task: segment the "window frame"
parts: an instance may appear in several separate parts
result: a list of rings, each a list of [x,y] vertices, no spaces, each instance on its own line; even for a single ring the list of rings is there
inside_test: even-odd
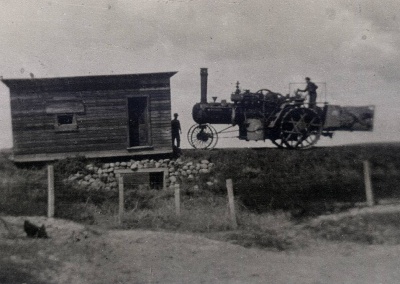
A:
[[[56,132],[76,132],[78,131],[78,127],[76,115],[75,113],[57,113],[59,114],[55,114],[55,120],[54,127]],[[72,116],[72,123],[64,124],[60,124],[59,121],[59,117],[61,117],[62,116]]]

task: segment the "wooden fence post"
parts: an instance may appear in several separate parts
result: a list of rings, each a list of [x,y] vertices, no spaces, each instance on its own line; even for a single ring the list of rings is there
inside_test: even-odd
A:
[[[179,216],[180,216],[180,186],[179,184],[175,184],[175,203],[176,215]]]
[[[54,216],[55,207],[54,184],[54,166],[52,165],[48,165],[47,172],[48,170],[48,207],[47,214],[49,218],[53,218]]]
[[[374,199],[372,186],[371,181],[370,166],[368,161],[363,161],[364,175],[364,179],[366,195],[367,203],[368,206],[372,206],[375,204]]]
[[[119,224],[122,224],[124,212],[124,187],[123,176],[120,174],[118,178],[119,196],[119,211],[118,220]]]
[[[237,229],[237,223],[235,209],[234,199],[233,186],[232,179],[228,179],[227,181],[226,179],[226,184],[227,188],[229,205],[230,213],[231,224],[233,229]]]

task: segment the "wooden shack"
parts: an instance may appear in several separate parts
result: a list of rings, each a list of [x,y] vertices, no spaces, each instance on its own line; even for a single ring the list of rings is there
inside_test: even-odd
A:
[[[17,162],[30,162],[54,160],[81,155],[90,158],[149,155],[171,153],[172,149],[170,119],[171,121],[171,103],[170,78],[177,72],[99,76],[23,79],[2,79],[3,83],[8,86],[10,92],[11,112],[13,139],[13,159]]]

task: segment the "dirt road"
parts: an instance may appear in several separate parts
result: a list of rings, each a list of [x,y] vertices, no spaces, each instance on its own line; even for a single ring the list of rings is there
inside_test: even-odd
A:
[[[359,247],[355,249],[331,246],[320,247],[313,252],[307,251],[299,251],[290,253],[274,252],[256,249],[249,249],[226,243],[188,235],[142,231],[112,231],[100,237],[96,242],[104,249],[93,257],[90,262],[82,264],[69,264],[63,272],[71,277],[60,283],[399,283],[400,279],[400,247],[387,247],[377,246]]]
[[[55,266],[42,273],[36,273],[42,283],[211,283],[400,283],[400,246],[364,246],[346,243],[335,244],[331,243],[316,244],[311,247],[289,252],[276,252],[258,249],[249,249],[224,242],[216,241],[197,236],[164,232],[111,230],[98,233],[86,229],[80,225],[65,221],[45,221],[49,229],[51,240],[26,240],[20,230],[16,241],[0,236],[0,241],[16,246],[29,242],[29,247],[38,246],[36,253],[41,257],[45,256],[46,262],[53,261]],[[35,265],[38,258],[14,255],[2,255],[4,261]],[[14,225],[22,220],[9,219]]]

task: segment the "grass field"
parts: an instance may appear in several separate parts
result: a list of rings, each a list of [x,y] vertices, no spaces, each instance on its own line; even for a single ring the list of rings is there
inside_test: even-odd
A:
[[[317,214],[336,209],[332,206],[336,203],[346,203],[350,204],[365,201],[364,188],[363,161],[367,160],[371,163],[372,179],[376,199],[400,198],[400,192],[397,188],[400,181],[400,174],[398,170],[400,166],[400,144],[367,144],[362,145],[322,148],[316,148],[304,151],[284,151],[276,149],[240,149],[209,151],[186,151],[185,155],[192,158],[199,158],[204,157],[215,163],[218,169],[217,178],[222,182],[220,190],[224,191],[223,181],[228,178],[232,178],[235,185],[235,192],[240,198],[246,207],[259,211],[267,211],[273,209],[282,209],[286,210],[301,207],[311,214]]]
[[[359,205],[365,201],[362,161],[368,160],[371,165],[374,193],[377,201],[398,200],[400,193],[398,186],[400,179],[400,144],[367,144],[341,147],[319,148],[303,151],[293,151],[261,148],[255,149],[218,149],[210,151],[184,150],[182,160],[198,160],[207,159],[215,164],[215,170],[208,175],[202,177],[203,182],[211,178],[215,181],[211,187],[200,183],[200,190],[195,190],[192,183],[182,183],[182,211],[179,219],[175,214],[173,191],[141,190],[127,193],[126,213],[122,227],[126,229],[137,229],[165,230],[206,234],[210,237],[227,240],[247,246],[259,246],[282,250],[300,245],[312,234],[317,237],[332,240],[347,240],[365,243],[385,243],[385,233],[389,243],[397,237],[397,215],[382,215],[380,220],[385,220],[379,227],[377,218],[366,215],[360,219],[346,218],[339,223],[333,221],[322,223],[320,227],[307,226],[307,220],[325,214],[342,212]],[[31,167],[18,168],[8,160],[9,152],[3,151],[0,156],[0,215],[46,215],[47,191],[46,169]],[[74,220],[82,223],[112,228],[118,227],[116,220],[118,197],[117,192],[90,191],[62,186],[56,186],[56,217]],[[239,229],[232,232],[228,213],[225,183],[226,179],[233,179]],[[83,159],[58,162],[55,166],[58,181],[82,167],[88,162]],[[299,223],[303,225],[301,230],[296,229]]]

